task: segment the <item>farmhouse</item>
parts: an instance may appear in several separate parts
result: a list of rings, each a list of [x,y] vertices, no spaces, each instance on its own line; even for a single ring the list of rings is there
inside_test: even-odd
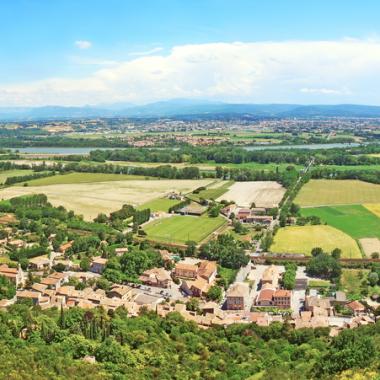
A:
[[[354,315],[358,316],[364,314],[366,310],[363,304],[362,304],[358,301],[353,301],[345,305],[350,309],[351,309],[354,314]]]
[[[0,266],[0,276],[3,276],[7,278],[11,281],[18,287],[19,285],[23,285],[25,281],[24,274],[20,266],[17,268],[11,268],[7,266],[9,265],[3,264],[1,265]]]
[[[48,257],[44,255],[45,256],[40,256],[32,258],[29,261],[29,268],[32,270],[42,270],[50,268],[51,263],[49,258]]]
[[[306,310],[311,312],[313,317],[314,316],[332,316],[333,314],[333,309],[330,302],[330,299],[317,296],[308,296],[305,300],[305,308]]]
[[[212,283],[215,279],[217,272],[217,267],[216,262],[205,260],[200,263],[198,271],[198,276],[204,279],[209,283]]]
[[[266,285],[266,284],[270,285],[274,290],[278,287],[279,279],[280,275],[277,267],[273,265],[272,265],[265,269],[265,270],[262,276],[261,282],[262,286]]]
[[[206,209],[206,208],[198,204],[198,203],[193,202],[176,211],[178,213],[182,215],[187,215],[200,216],[205,213]]]

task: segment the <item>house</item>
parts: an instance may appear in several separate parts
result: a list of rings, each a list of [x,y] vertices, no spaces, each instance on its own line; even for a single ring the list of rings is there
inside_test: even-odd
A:
[[[211,283],[214,281],[217,274],[217,267],[216,262],[212,261],[205,260],[200,263],[198,270],[198,276],[204,279],[209,283]]]
[[[33,304],[34,305],[38,305],[40,301],[42,298],[42,296],[40,292],[31,291],[27,290],[19,290],[21,291],[17,291],[16,294],[17,300],[31,300]]]
[[[346,293],[342,291],[336,291],[335,295],[332,297],[330,297],[331,303],[334,305],[345,305],[347,302]]]
[[[49,258],[45,255],[41,256],[39,256],[29,259],[29,268],[32,270],[42,270],[49,269],[51,264],[51,262]]]
[[[256,301],[256,305],[259,306],[273,306],[273,296],[275,291],[272,289],[268,289],[270,288],[266,289],[262,289],[257,297]]]
[[[59,248],[59,252],[63,253],[64,254],[65,254],[67,250],[71,248],[74,242],[75,241],[69,241],[69,242],[62,244]]]
[[[20,266],[17,268],[12,268],[7,265],[7,264],[4,264],[0,265],[0,275],[5,277],[7,278],[14,283],[17,287],[24,284],[25,282],[24,273],[21,268]]]
[[[266,209],[261,207],[255,207],[251,209],[251,215],[265,215],[266,211]]]
[[[61,286],[61,279],[52,277],[48,276],[50,277],[43,278],[40,283],[43,285],[45,285],[50,289],[55,289],[55,290],[60,288]]]
[[[292,294],[290,290],[281,289],[274,291],[273,298],[273,302],[274,306],[284,309],[288,309],[291,308],[291,294]]]
[[[169,274],[165,269],[161,268],[153,268],[149,270],[147,270],[138,278],[146,285],[161,287],[166,288],[170,287],[171,283],[171,278]]]
[[[197,203],[193,202],[176,211],[178,213],[182,215],[187,215],[200,216],[205,213],[206,209],[206,208]]]
[[[90,270],[91,272],[101,274],[104,270],[108,261],[108,259],[103,258],[99,256],[98,257],[94,257],[91,263]]]
[[[259,215],[251,215],[250,217],[246,219],[247,222],[252,223],[267,225],[270,225],[273,221],[273,216]]]
[[[251,215],[251,211],[250,209],[246,209],[243,208],[239,209],[237,214],[236,217],[239,221],[244,221]]]
[[[8,245],[13,248],[15,249],[19,249],[25,247],[26,243],[26,242],[20,239],[16,239],[8,241]]]
[[[188,286],[190,289],[190,294],[196,297],[201,297],[206,296],[207,293],[211,286],[211,284],[206,280],[203,278],[199,277],[194,281],[188,281]]]
[[[198,271],[198,267],[195,265],[183,263],[180,262],[176,264],[174,271],[174,275],[179,278],[183,278],[194,279],[197,277]]]
[[[130,250],[126,247],[118,247],[120,248],[115,248],[115,252],[116,256],[120,257],[121,256],[122,256]]]
[[[366,310],[365,306],[361,303],[358,301],[353,301],[349,303],[345,306],[348,308],[355,314],[353,315],[359,316],[365,314]]]
[[[330,299],[328,298],[324,298],[317,296],[308,296],[305,300],[305,308],[307,311],[311,311],[313,317],[314,316],[332,316],[333,314],[333,307],[331,306]]]
[[[131,300],[133,297],[133,290],[130,286],[120,285],[115,285],[110,289],[112,290],[108,291],[107,296],[110,298],[117,298],[123,300]]]
[[[266,284],[268,284],[274,289],[278,288],[279,279],[280,275],[277,267],[273,265],[272,265],[265,269],[263,273],[261,281],[262,286]]]
[[[230,286],[230,287],[227,292],[227,300],[226,302],[227,310],[244,310],[245,306],[248,301],[249,292],[249,288],[247,284],[245,283],[241,283],[237,282]]]

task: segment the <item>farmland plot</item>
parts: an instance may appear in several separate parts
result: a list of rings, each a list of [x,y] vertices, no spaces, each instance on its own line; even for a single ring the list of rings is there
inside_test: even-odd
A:
[[[249,181],[247,182],[236,182],[230,187],[228,191],[217,199],[219,201],[223,200],[234,201],[238,206],[245,207],[250,207],[252,203],[255,203],[256,207],[264,207],[268,208],[277,207],[285,192],[285,189],[279,183],[272,181]]]

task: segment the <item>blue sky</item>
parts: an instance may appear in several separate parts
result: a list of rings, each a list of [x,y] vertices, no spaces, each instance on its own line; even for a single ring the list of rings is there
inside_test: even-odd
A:
[[[178,97],[206,98],[236,102],[361,103],[380,104],[377,88],[380,83],[380,25],[379,21],[380,3],[376,1],[330,0],[308,1],[282,0],[252,1],[238,0],[142,0],[138,1],[118,0],[5,0],[0,2],[0,106],[57,104],[76,105],[121,101],[139,103]]]

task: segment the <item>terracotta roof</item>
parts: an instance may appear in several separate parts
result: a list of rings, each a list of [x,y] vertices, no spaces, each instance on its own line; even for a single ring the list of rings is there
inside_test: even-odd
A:
[[[286,297],[290,298],[291,296],[291,292],[290,290],[280,289],[275,291],[273,296],[276,297]]]
[[[198,274],[198,275],[207,279],[209,279],[212,275],[217,269],[217,266],[215,262],[214,261],[210,261],[204,260],[206,261],[202,261],[199,267]]]
[[[364,311],[365,309],[364,305],[357,301],[353,301],[349,303],[348,302],[347,307],[348,307],[354,311]]]
[[[179,269],[180,270],[193,271],[197,272],[198,271],[198,267],[196,265],[183,263],[177,263],[175,267],[175,270]]]
[[[273,289],[264,289],[262,290],[261,290],[258,296],[257,301],[257,302],[264,301],[272,301],[273,297],[273,296],[275,292]]]
[[[104,258],[103,258],[99,256],[100,257],[94,257],[92,261],[92,265],[94,262],[95,264],[106,265],[108,261],[108,259]]]
[[[227,293],[227,297],[243,297],[248,296],[249,290],[249,288],[247,284],[243,283],[235,283],[228,289]]]

